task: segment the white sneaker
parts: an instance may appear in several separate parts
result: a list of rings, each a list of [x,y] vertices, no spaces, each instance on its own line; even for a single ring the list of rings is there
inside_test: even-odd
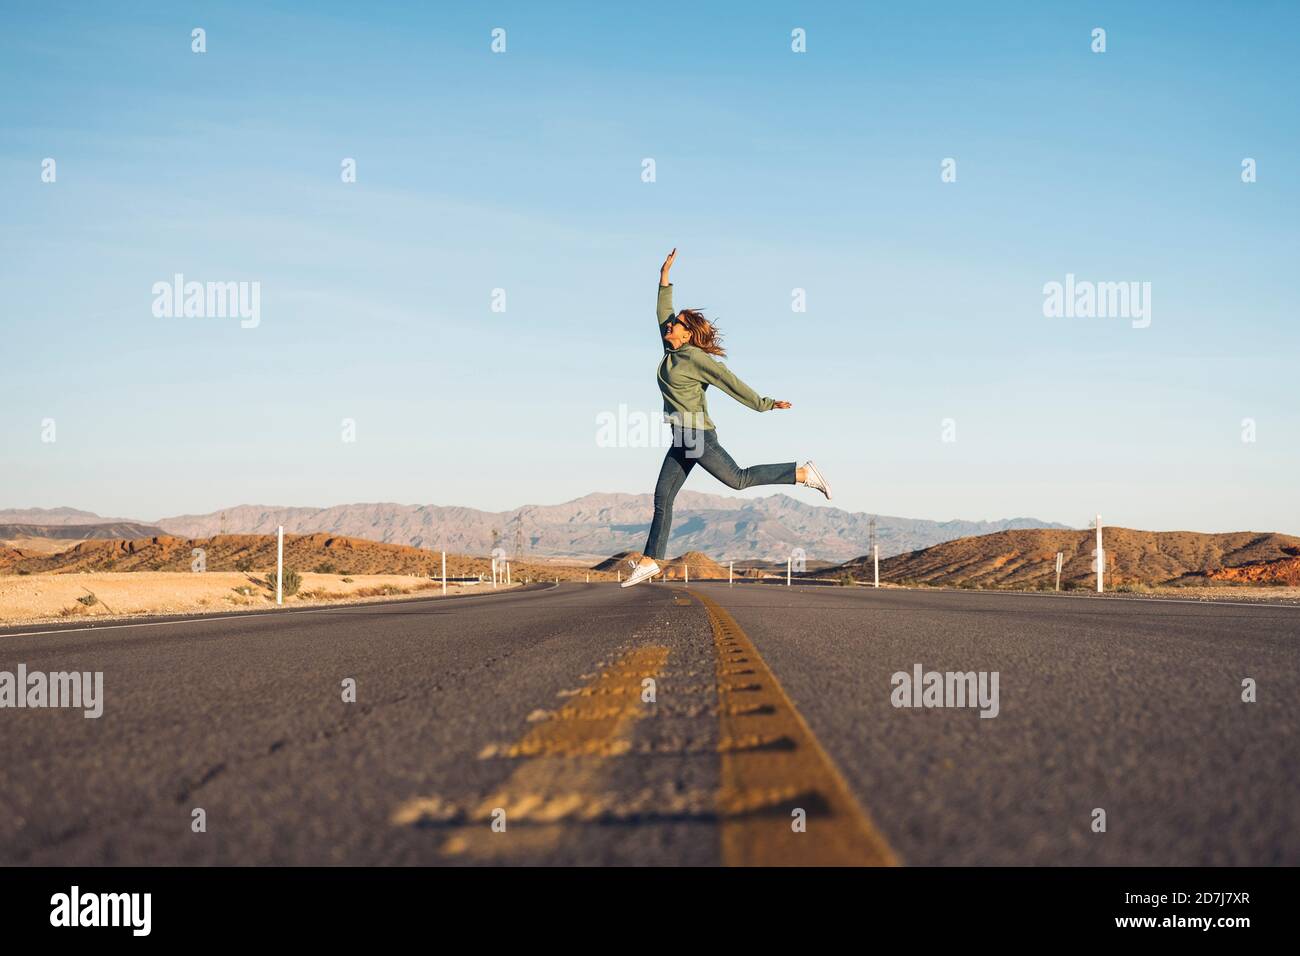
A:
[[[822,492],[825,496],[827,500],[831,500],[831,492],[828,484],[820,472],[812,461],[806,461],[803,466],[806,474],[803,484],[806,486]]]
[[[649,564],[642,564],[630,561],[628,562],[634,565],[634,569],[628,578],[621,583],[621,588],[627,588],[651,577],[655,574],[659,573],[660,569],[657,563],[652,560]]]

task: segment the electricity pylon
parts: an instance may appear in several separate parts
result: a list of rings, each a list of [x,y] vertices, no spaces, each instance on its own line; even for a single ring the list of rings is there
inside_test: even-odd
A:
[[[514,526],[513,533],[513,549],[512,560],[518,562],[522,560],[523,554],[523,534],[521,516],[516,514],[513,522]]]

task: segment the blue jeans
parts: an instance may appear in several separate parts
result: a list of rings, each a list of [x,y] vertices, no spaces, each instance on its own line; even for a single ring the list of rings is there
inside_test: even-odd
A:
[[[719,443],[714,429],[684,428],[673,425],[673,445],[665,456],[655,490],[654,513],[644,553],[655,560],[664,560],[671,524],[674,498],[697,462],[710,474],[732,489],[738,490],[758,485],[796,484],[796,463],[766,464],[740,468]]]

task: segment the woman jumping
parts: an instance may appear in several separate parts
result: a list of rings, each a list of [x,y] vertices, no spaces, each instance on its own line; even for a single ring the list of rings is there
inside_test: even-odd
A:
[[[803,484],[831,497],[828,484],[811,460],[797,468],[795,462],[739,467],[717,440],[715,426],[708,416],[705,390],[712,384],[738,401],[759,412],[792,407],[791,403],[760,396],[712,356],[725,356],[717,329],[698,310],[686,309],[674,313],[670,275],[676,252],[675,247],[661,266],[657,305],[657,321],[664,351],[656,376],[664,401],[665,418],[672,426],[672,445],[666,454],[655,490],[653,519],[643,557],[621,587],[632,586],[660,572],[658,561],[664,559],[671,524],[673,501],[696,462],[725,485],[737,490],[757,485]]]

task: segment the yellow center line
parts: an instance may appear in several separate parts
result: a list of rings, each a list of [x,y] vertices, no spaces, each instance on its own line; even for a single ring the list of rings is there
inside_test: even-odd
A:
[[[642,680],[661,676],[669,655],[667,646],[644,646],[628,652],[579,691],[560,692],[570,703],[533,726],[513,747],[486,747],[479,757],[528,757],[494,793],[466,808],[434,795],[405,801],[391,816],[392,824],[453,823],[454,827],[440,849],[445,854],[490,858],[523,851],[544,852],[554,849],[564,833],[564,824],[591,812],[607,772],[609,758],[621,756],[630,749],[633,725],[652,706],[641,702]],[[488,824],[504,812],[505,832],[495,832]]]
[[[584,685],[557,694],[564,704],[552,710],[534,710],[527,718],[532,727],[515,743],[485,745],[479,759],[506,759],[520,762],[507,779],[487,795],[458,800],[432,795],[404,801],[390,818],[398,826],[431,826],[440,833],[441,853],[473,858],[507,860],[524,851],[542,858],[558,849],[561,839],[587,824],[620,821],[645,825],[673,820],[711,821],[718,827],[722,861],[728,865],[892,865],[898,861],[746,634],[725,609],[705,595],[693,593],[710,618],[715,662],[710,683],[688,683],[698,673],[682,669],[672,677],[670,696],[684,699],[647,705],[640,698],[644,679],[663,679],[670,649],[657,645],[637,647],[583,677]],[[718,754],[718,790],[682,789],[671,782],[610,790],[612,762],[621,758],[712,753]],[[634,728],[640,718],[668,713],[717,720],[717,735],[685,732],[639,739]],[[491,824],[504,813],[506,832],[496,832]],[[694,604],[685,594],[673,596],[675,605]],[[795,811],[803,811],[804,829],[795,828]]]
[[[745,632],[725,609],[702,592],[692,592],[708,613],[713,632],[717,669],[720,769],[719,803],[722,857],[725,865],[897,865],[899,860],[855,798],[840,773]],[[783,747],[744,747],[741,742],[778,739],[789,742]],[[806,832],[796,831],[794,810],[806,812]]]

